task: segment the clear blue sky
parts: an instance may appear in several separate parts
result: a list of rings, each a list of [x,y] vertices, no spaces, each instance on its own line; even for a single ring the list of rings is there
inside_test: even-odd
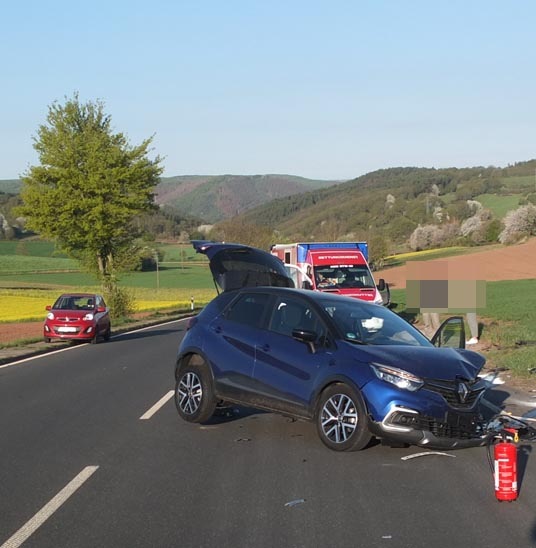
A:
[[[39,126],[45,122],[48,106],[78,92],[81,101],[101,99],[117,130],[125,133],[133,145],[154,134],[154,151],[164,157],[165,175],[285,173],[323,179],[349,179],[377,169],[395,166],[456,167],[479,165],[502,166],[536,157],[536,3],[531,0],[418,1],[382,0],[325,1],[305,0],[116,0],[80,2],[62,0],[22,0],[2,5],[0,113],[0,179],[16,178],[38,161],[31,142]]]

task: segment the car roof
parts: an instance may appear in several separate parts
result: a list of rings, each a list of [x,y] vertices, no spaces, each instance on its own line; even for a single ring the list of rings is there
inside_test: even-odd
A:
[[[376,304],[352,297],[328,292],[323,292],[310,290],[285,287],[272,287],[267,286],[263,287],[255,287],[241,288],[238,292],[245,293],[243,292],[273,293],[283,295],[294,295],[311,300],[322,306],[327,303],[334,302],[341,304],[346,303],[354,307],[362,307],[363,309],[386,308]]]
[[[64,293],[59,297],[91,297],[100,296],[100,295],[93,293],[80,293],[77,292],[73,293]]]
[[[223,292],[247,287],[268,286],[282,287],[294,287],[294,283],[288,275],[283,262],[277,257],[263,250],[241,244],[217,242],[205,240],[192,240],[192,244],[198,253],[204,254],[208,257],[211,271],[215,283]]]

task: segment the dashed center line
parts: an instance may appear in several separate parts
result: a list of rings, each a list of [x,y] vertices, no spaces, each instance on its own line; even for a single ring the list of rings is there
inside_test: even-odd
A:
[[[140,417],[140,420],[147,420],[151,418],[162,406],[173,397],[175,391],[170,390],[156,403]]]
[[[0,546],[0,548],[18,548],[24,542],[57,510],[84,484],[100,466],[87,466],[68,484],[25,524],[19,530]]]

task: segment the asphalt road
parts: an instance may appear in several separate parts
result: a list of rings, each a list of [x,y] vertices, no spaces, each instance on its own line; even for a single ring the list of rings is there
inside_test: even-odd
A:
[[[313,424],[241,408],[202,427],[180,421],[172,400],[174,360],[184,322],[175,322],[122,336],[102,345],[83,345],[0,369],[0,548],[29,547],[370,547],[536,547],[536,456],[530,453],[531,446],[521,446],[520,467],[521,484],[519,500],[511,503],[496,502],[485,448],[447,452],[451,456],[431,455],[402,460],[406,456],[424,452],[419,448],[392,449],[378,444],[358,453],[341,454],[327,450],[318,440]]]

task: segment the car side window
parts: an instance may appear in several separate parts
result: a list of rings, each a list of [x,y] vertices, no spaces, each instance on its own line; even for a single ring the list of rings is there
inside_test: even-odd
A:
[[[260,293],[253,294],[245,294],[233,303],[226,313],[225,316],[228,320],[258,328],[262,326],[262,322],[269,300],[269,295]]]
[[[320,337],[325,336],[325,328],[315,312],[310,308],[306,302],[297,299],[281,297],[276,302],[270,321],[269,330],[285,335],[292,336],[293,329],[301,329],[317,333]]]

